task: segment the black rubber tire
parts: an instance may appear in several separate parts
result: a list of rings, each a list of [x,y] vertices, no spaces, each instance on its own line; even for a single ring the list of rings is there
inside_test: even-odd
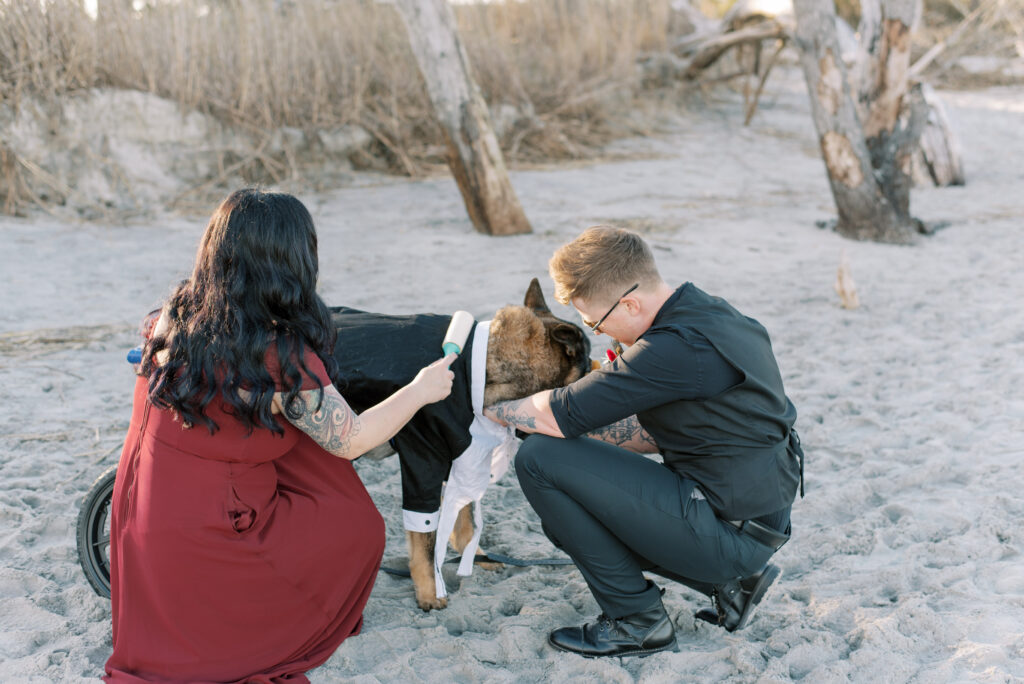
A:
[[[117,467],[113,465],[103,472],[93,483],[83,500],[77,519],[77,547],[80,564],[89,583],[99,596],[110,598],[110,570],[109,553],[110,531],[110,509]]]

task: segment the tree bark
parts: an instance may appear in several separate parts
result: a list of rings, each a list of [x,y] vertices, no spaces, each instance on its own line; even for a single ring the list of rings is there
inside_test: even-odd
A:
[[[938,50],[930,52],[915,64],[910,63],[909,29],[915,25],[921,11],[919,0],[875,0],[861,0],[862,16],[858,31],[863,49],[857,76],[859,114],[864,122],[868,145],[874,157],[884,151],[885,141],[896,133],[896,118],[891,115],[893,107],[899,107],[899,118],[912,120],[921,118],[923,113],[912,111],[912,107],[924,107],[924,123],[916,130],[907,132],[914,137],[906,141],[900,153],[910,155],[914,163],[926,171],[929,182],[939,186],[964,184],[965,179],[957,141],[938,97],[930,87],[922,84],[920,96],[913,91],[908,99],[907,84],[916,81],[916,76]],[[911,179],[898,177],[891,182],[895,185],[911,181],[915,173],[910,173]],[[958,31],[977,14],[972,13]],[[896,168],[902,168],[902,161],[897,161]],[[940,42],[933,49],[942,47]]]
[[[446,140],[449,165],[462,195],[470,218],[477,231],[491,235],[505,235],[529,233],[531,228],[510,181],[485,101],[472,77],[467,56],[456,31],[454,16],[446,0],[396,0],[395,4],[406,26],[412,49],[427,86],[428,93]]]
[[[868,51],[866,78],[860,85],[859,112],[862,118],[864,133],[874,169],[883,190],[902,215],[909,218],[909,193],[912,183],[910,170],[911,158],[917,147],[921,131],[927,118],[927,109],[922,96],[908,97],[910,58],[911,30],[916,22],[917,0],[885,0],[882,4],[879,18],[875,25],[872,49]],[[903,111],[910,115],[906,122],[900,121]]]
[[[922,94],[928,109],[927,122],[920,138],[920,143],[914,164],[919,164],[927,174],[927,181],[937,186],[965,185],[966,180],[959,143],[951,128],[945,109],[934,90],[930,86],[922,85]]]
[[[899,115],[906,89],[906,70],[909,63],[909,20],[906,24],[899,13],[881,17],[882,37],[876,46],[879,76],[871,79],[870,91],[877,97],[862,104],[867,117],[863,127],[850,89],[845,67],[842,61],[835,26],[835,10],[832,0],[794,0],[796,20],[796,41],[810,96],[813,117],[838,213],[837,232],[850,238],[895,243],[911,243],[918,230],[918,223],[909,215],[910,166],[912,147],[924,122],[923,106],[915,105],[905,126],[899,124]]]

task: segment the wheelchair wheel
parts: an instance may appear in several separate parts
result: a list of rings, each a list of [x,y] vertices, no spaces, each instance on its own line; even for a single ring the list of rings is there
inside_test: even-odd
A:
[[[110,598],[110,562],[109,558],[110,538],[110,521],[111,503],[117,467],[115,464],[102,473],[95,481],[84,498],[77,520],[77,548],[81,566],[88,581],[98,595]]]

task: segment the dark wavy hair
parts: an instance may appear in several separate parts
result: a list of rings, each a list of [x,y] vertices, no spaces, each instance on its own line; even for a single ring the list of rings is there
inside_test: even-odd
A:
[[[164,308],[169,325],[165,332],[148,340],[140,373],[148,377],[150,401],[157,407],[173,409],[187,425],[204,424],[212,435],[219,427],[204,409],[220,393],[230,413],[249,429],[266,428],[279,435],[285,431],[272,416],[271,406],[276,384],[264,364],[268,346],[276,342],[285,396],[284,408],[289,417],[299,417],[306,408],[300,393],[303,372],[311,376],[303,361],[307,346],[319,356],[333,382],[338,380],[338,366],[332,355],[336,334],[328,309],[315,290],[318,274],[317,237],[312,218],[304,205],[293,196],[244,188],[228,196],[213,214],[201,239],[192,276],[177,286]],[[154,364],[154,354],[167,350],[166,364]],[[240,397],[240,388],[251,394],[247,400]],[[323,400],[323,385],[318,381],[320,396]]]

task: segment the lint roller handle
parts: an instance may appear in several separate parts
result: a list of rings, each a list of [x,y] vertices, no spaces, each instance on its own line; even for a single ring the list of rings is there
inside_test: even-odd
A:
[[[443,354],[447,355],[451,353],[460,354],[463,350],[464,346],[475,321],[474,317],[469,312],[460,310],[455,312],[443,340],[442,347]]]

